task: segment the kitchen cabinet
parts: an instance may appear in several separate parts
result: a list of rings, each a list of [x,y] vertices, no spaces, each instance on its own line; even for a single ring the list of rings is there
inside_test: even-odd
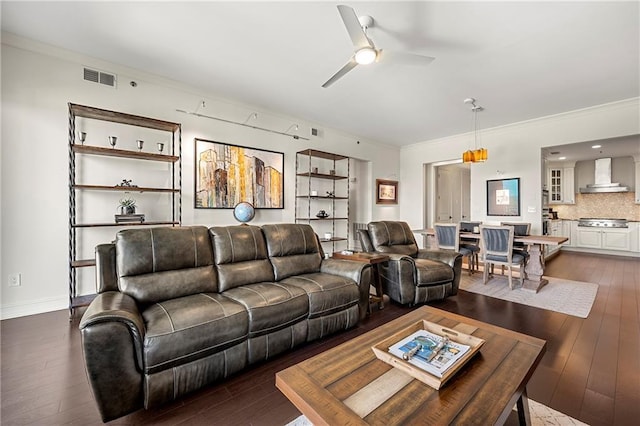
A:
[[[631,251],[632,245],[632,230],[628,228],[602,229],[593,227],[577,227],[577,238],[576,247],[622,251]]]
[[[88,305],[96,294],[78,295],[78,271],[97,266],[93,256],[94,238],[99,238],[100,229],[108,229],[113,227],[159,225],[177,226],[181,224],[181,124],[69,103],[68,121],[69,215],[69,247],[68,256],[69,278],[69,310],[72,317],[75,308]],[[130,198],[132,193],[143,199],[146,207],[152,210],[156,218],[152,220],[142,214],[129,214],[113,215],[113,198]],[[107,141],[97,135],[105,133],[122,137],[108,136],[111,147],[101,146],[99,140]],[[145,184],[138,186],[129,179],[132,175],[145,180]],[[145,147],[144,139],[152,138]]]
[[[640,252],[640,223],[636,222],[630,222],[628,223],[631,239],[631,252]]]
[[[634,156],[635,166],[635,202],[636,204],[640,204],[640,156],[636,156],[635,158]]]
[[[563,236],[563,228],[561,220],[549,220],[549,227],[548,231],[550,236]],[[548,245],[547,256],[552,254],[561,249],[561,245]]]
[[[560,236],[568,237],[568,242],[563,243],[562,247],[573,247],[573,240],[572,236],[576,232],[572,229],[577,226],[577,221],[567,220],[561,220],[561,232]]]
[[[349,157],[311,149],[307,149],[296,153],[295,211],[296,223],[308,223],[313,227],[327,253],[348,248],[349,228],[349,207],[350,161]]]
[[[549,204],[575,204],[575,163],[570,165],[549,165],[547,172],[547,179],[549,194]]]

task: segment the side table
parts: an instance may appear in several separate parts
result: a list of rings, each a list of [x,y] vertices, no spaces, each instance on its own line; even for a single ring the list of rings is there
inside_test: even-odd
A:
[[[389,256],[380,254],[364,252],[355,252],[352,254],[344,254],[341,252],[333,252],[333,259],[339,259],[355,261],[363,263],[367,263],[373,265],[373,277],[374,285],[376,292],[375,296],[370,294],[370,302],[368,306],[368,313],[371,313],[370,303],[373,302],[378,304],[379,309],[383,309],[384,305],[382,283],[378,267],[378,264],[389,261]]]

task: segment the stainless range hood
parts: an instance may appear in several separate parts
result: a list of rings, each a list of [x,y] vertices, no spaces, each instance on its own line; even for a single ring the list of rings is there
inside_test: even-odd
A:
[[[603,158],[595,160],[595,184],[589,184],[584,188],[579,189],[580,193],[603,193],[624,192],[628,192],[629,188],[625,186],[621,186],[620,183],[611,183],[611,158]]]

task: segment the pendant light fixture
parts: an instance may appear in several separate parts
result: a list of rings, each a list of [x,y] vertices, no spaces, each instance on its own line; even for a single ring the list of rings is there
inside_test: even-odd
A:
[[[483,107],[476,105],[476,100],[473,98],[468,98],[464,100],[465,104],[472,104],[473,120],[474,144],[474,150],[469,150],[465,151],[462,155],[462,159],[464,163],[486,162],[488,156],[488,152],[486,148],[478,148],[478,124],[477,113],[483,110]]]

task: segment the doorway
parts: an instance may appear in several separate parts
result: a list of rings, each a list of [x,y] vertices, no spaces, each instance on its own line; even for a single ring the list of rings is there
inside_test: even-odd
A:
[[[435,166],[435,222],[452,223],[457,223],[461,221],[467,221],[471,219],[470,214],[470,168],[469,164],[459,163],[450,164]]]

